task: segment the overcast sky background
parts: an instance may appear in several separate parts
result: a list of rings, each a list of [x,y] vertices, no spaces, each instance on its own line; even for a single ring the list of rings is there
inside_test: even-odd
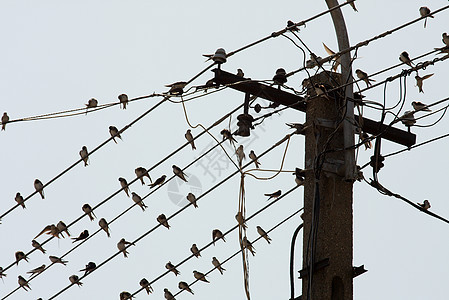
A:
[[[1,49],[0,88],[2,92],[0,113],[8,112],[10,120],[81,107],[93,96],[101,104],[115,102],[119,94],[126,93],[131,98],[166,91],[165,84],[189,79],[207,66],[202,55],[222,47],[229,52],[285,27],[287,20],[300,21],[327,9],[324,1],[283,1],[281,5],[272,1],[230,1],[223,2],[197,1],[193,3],[182,1],[79,1],[75,4],[64,1],[1,1],[0,6]],[[431,217],[396,199],[383,196],[365,183],[354,184],[354,266],[364,264],[368,272],[354,279],[354,299],[447,299],[449,271],[447,232],[449,225]],[[188,128],[181,105],[167,102],[125,132],[117,145],[111,142],[92,155],[89,167],[79,165],[45,189],[45,201],[36,195],[26,202],[27,209],[18,208],[3,219],[1,226],[0,266],[5,267],[14,261],[14,252],[31,250],[31,241],[45,226],[63,220],[67,225],[80,216],[84,202],[94,206],[120,188],[117,178],[135,179],[134,169],[139,166],[149,168],[185,142],[184,133]],[[0,134],[2,182],[0,192],[0,213],[15,205],[14,197],[18,191],[25,197],[34,191],[33,182],[38,177],[44,184],[78,159],[83,144],[90,150],[109,138],[108,127],[112,125],[122,128],[158,102],[160,97],[130,103],[126,111],[116,106],[90,114],[67,118],[8,124]],[[170,230],[161,227],[129,249],[129,259],[120,255],[84,279],[82,288],[73,285],[59,299],[118,299],[121,291],[136,292],[143,277],[151,281],[165,271],[165,263],[169,260],[175,264],[189,256],[192,242],[201,247],[210,242],[212,229],[219,228],[224,232],[235,225],[240,179],[237,175],[200,201],[198,210],[191,207],[170,221]],[[123,237],[131,242],[156,225],[156,217],[163,212],[169,216],[181,207],[175,202],[176,187],[183,198],[193,187],[205,191],[236,169],[217,150],[205,169],[197,163],[186,171],[192,179],[198,178],[198,186],[168,184],[144,201],[150,207],[144,212],[135,207],[111,225],[111,239],[102,231],[66,257],[68,266],[55,265],[30,282],[32,292],[18,291],[8,299],[47,299],[69,284],[68,277],[79,272],[90,260],[99,264],[117,251],[116,243]],[[447,191],[447,140],[442,140],[386,159],[379,181],[391,190],[417,202],[429,199],[434,212],[449,218]],[[449,10],[428,21],[426,29],[422,21],[360,49],[353,67],[372,73],[398,63],[398,55],[406,49],[412,58],[442,46],[441,34],[449,31]],[[263,239],[255,244],[257,255],[250,258],[250,290],[253,299],[289,299],[289,253],[291,236],[301,219],[297,216],[270,234],[273,240],[270,246]],[[425,5],[434,10],[446,5],[448,1],[365,1],[356,1],[358,14],[347,5],[343,10],[352,45],[419,17],[419,7]],[[271,79],[276,69],[283,66],[288,72],[302,67],[303,53],[284,37],[278,37],[234,55],[222,68],[233,73],[240,67],[251,79]],[[244,299],[241,256],[224,265],[227,270],[222,276],[216,270],[209,275],[210,284],[198,283],[192,286],[195,296],[183,292],[177,299]],[[209,272],[213,255],[222,261],[238,250],[238,234],[235,230],[227,239],[204,251],[200,259],[193,258],[180,267],[181,276],[169,274],[154,284],[153,299],[163,299],[163,288],[176,292],[179,281],[193,282],[192,269]],[[190,121],[208,126],[241,103],[245,95],[233,90],[223,91],[186,103]],[[303,122],[306,114],[288,110],[269,119],[247,138],[238,138],[248,151],[262,152],[289,132],[284,122]],[[435,73],[424,85],[424,94],[418,92],[413,75],[407,78],[407,111],[412,101],[430,103],[448,97],[449,70],[446,61],[429,67],[419,75]],[[61,256],[74,245],[67,239],[53,240],[44,246],[48,253],[32,252],[29,263],[22,261],[8,270],[0,288],[2,298],[17,286],[17,276],[43,264],[49,264],[48,255]],[[298,189],[247,223],[249,240],[257,239],[256,225],[268,230],[303,205],[303,189]],[[322,57],[326,56],[322,41],[335,51],[338,47],[330,15],[325,15],[301,28],[300,36],[312,51]],[[268,182],[246,177],[247,216],[267,204],[263,193],[289,189],[295,185],[292,175],[285,173]],[[95,233],[100,218],[111,219],[134,203],[122,192],[94,212],[99,217],[92,222],[86,217],[69,229],[76,236],[85,229]],[[214,143],[211,137],[204,135],[196,141],[197,151],[186,148],[150,173],[153,180],[164,174],[172,175],[171,165],[185,166]],[[291,140],[285,164],[286,171],[304,166],[304,136],[296,136]],[[447,133],[449,123],[447,117],[431,128],[413,128],[418,143]],[[283,145],[260,160],[263,168],[279,169],[284,149]],[[399,81],[388,84],[387,103],[390,107],[399,100]],[[296,247],[295,272],[302,267],[302,232]],[[366,99],[382,102],[383,90],[378,87],[365,93]],[[289,78],[288,85],[298,89],[306,74],[300,73]],[[150,189],[136,181],[130,188],[143,197]],[[401,146],[385,141],[382,146],[382,154],[398,150]],[[364,116],[379,121],[380,111],[365,109]],[[373,152],[361,150],[358,163],[364,165]],[[214,75],[207,72],[192,84],[203,84]],[[380,81],[401,71],[396,69],[373,78]],[[227,121],[211,131],[218,139]],[[422,125],[433,123],[437,115],[418,121]],[[296,279],[296,296],[300,295],[301,281]],[[371,170],[367,168],[364,176],[370,177]],[[202,131],[198,128],[191,131],[195,135]],[[142,291],[136,298],[147,298]]]

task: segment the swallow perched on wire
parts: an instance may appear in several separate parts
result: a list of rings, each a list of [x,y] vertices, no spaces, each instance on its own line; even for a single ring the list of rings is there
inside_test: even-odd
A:
[[[399,59],[400,61],[406,64],[411,67],[413,67],[413,64],[410,58],[408,53],[405,51],[404,51],[400,54]]]
[[[245,159],[245,153],[244,155],[243,145],[241,145],[237,148],[236,153],[238,160],[239,165],[240,169],[242,167],[243,159]]]
[[[424,93],[423,88],[422,90],[423,82],[424,80],[429,78],[435,74],[432,73],[430,74],[428,74],[422,77],[421,77],[417,74],[415,77],[416,81],[416,85],[419,89],[419,92]]]
[[[193,204],[192,205],[196,208],[198,208],[198,206],[196,202],[197,202],[197,200],[194,194],[190,193],[188,193],[188,195],[186,197],[189,202]]]
[[[296,171],[291,174],[295,175],[295,181],[298,186],[303,185],[305,181],[305,171],[301,169],[296,167],[295,170]]]
[[[143,210],[141,211],[145,211],[145,208],[148,208],[148,206],[144,204],[144,203],[142,199],[139,195],[134,192],[132,192],[132,197],[131,197],[134,202]]]
[[[221,265],[221,264],[216,257],[213,257],[212,259],[212,263],[215,268],[218,269],[221,274],[222,275],[223,275],[223,271],[226,271],[226,269],[224,269]]]
[[[98,106],[98,100],[94,99],[96,98],[92,98],[90,99],[89,99],[87,104],[85,104],[86,106],[86,108],[94,108]]]
[[[424,26],[424,28],[426,28],[426,24],[427,20],[428,17],[433,18],[435,17],[431,15],[429,15],[431,12],[429,8],[424,6],[422,7],[420,7],[419,10],[421,17],[425,17]]]
[[[127,94],[120,94],[118,97],[118,98],[120,102],[120,106],[124,109],[126,109],[126,107],[128,103],[128,98]]]
[[[214,229],[212,232],[212,237],[213,243],[215,246],[215,241],[216,241],[221,238],[225,242],[226,242],[225,238],[222,232],[218,229]]]
[[[99,221],[99,225],[101,229],[103,229],[106,233],[109,238],[110,236],[109,227],[107,221],[106,222],[105,218],[101,218]]]
[[[237,142],[230,131],[226,129],[223,129],[220,133],[222,134],[223,138],[223,140],[227,140],[226,139],[230,141],[230,144],[233,144]]]
[[[166,288],[164,288],[164,296],[166,300],[175,300],[175,299],[172,293]]]
[[[24,208],[26,208],[25,206],[24,199],[21,195],[20,192],[17,192],[15,197],[15,201]]]
[[[160,214],[157,218],[157,220],[160,224],[168,229],[170,228],[170,224],[169,226],[168,221],[165,215],[164,214]]]
[[[63,233],[65,232],[69,238],[70,234],[68,230],[67,226],[63,221],[59,221],[56,226],[61,236],[64,238],[64,237]]]
[[[372,147],[372,143],[369,136],[366,132],[362,131],[360,131],[359,136],[360,140],[361,140],[365,147],[365,150],[371,149]]]
[[[30,276],[30,277],[36,274],[38,274],[44,271],[46,266],[44,263],[42,266],[41,264],[41,266],[31,270],[28,272],[26,273],[31,275]]]
[[[258,160],[257,156],[252,149],[249,154],[249,158],[253,161],[257,169],[258,167],[259,169],[260,163]]]
[[[89,217],[92,222],[96,216],[93,211],[90,205],[86,203],[82,207],[83,212],[87,214]]]
[[[165,87],[170,87],[168,94],[177,96],[178,95],[182,95],[184,91],[182,90],[186,87],[187,83],[187,82],[180,81],[174,83],[165,85]]]
[[[129,189],[128,184],[125,178],[121,177],[119,177],[118,180],[119,181],[122,188],[128,197],[129,197]]]
[[[17,251],[16,253],[15,251],[16,265],[18,265],[19,261],[23,259],[24,260],[28,262],[28,258],[23,251]]]
[[[421,204],[422,203],[416,203],[424,210],[428,210],[431,206],[429,201],[427,200],[423,200],[425,201]]]
[[[415,111],[419,111],[417,110],[424,111],[432,111],[427,107],[429,106],[421,102],[417,101],[413,101],[412,104],[413,107]]]
[[[248,240],[246,236],[245,236],[242,241],[243,247],[249,250],[254,257],[255,255],[255,249],[252,245],[252,243]]]
[[[414,116],[414,111],[406,111],[399,119],[404,125],[408,127],[413,126],[416,122],[416,120]]]
[[[140,286],[146,290],[147,294],[148,295],[153,292],[153,289],[146,278],[142,278],[139,283]]]
[[[243,78],[244,77],[244,73],[242,69],[238,68],[237,71],[236,75],[239,77]]]
[[[200,252],[196,244],[194,243],[190,249],[190,250],[194,256],[198,258],[199,257],[201,256]]]
[[[121,292],[119,296],[120,298],[120,300],[128,300],[134,298],[134,296],[132,296],[132,294],[126,291],[122,291],[124,292]]]
[[[59,263],[65,265],[63,266],[67,265],[68,261],[62,259],[56,256],[49,256],[50,261],[53,263]]]
[[[173,173],[177,176],[182,180],[186,182],[187,182],[186,178],[184,177],[188,176],[177,166],[176,165],[172,165]]]
[[[247,227],[246,223],[245,225],[245,220],[243,216],[242,212],[239,211],[235,216],[235,218],[237,221],[239,225],[240,226],[242,226],[245,230]]]
[[[125,249],[127,249],[127,245],[134,245],[135,247],[135,244],[131,242],[126,241],[123,237],[117,244],[117,248],[123,253],[125,258],[129,257],[126,255],[130,253]]]
[[[170,271],[174,273],[175,275],[176,276],[180,274],[180,273],[173,264],[170,261],[166,263],[165,268]]]
[[[350,2],[349,3],[353,9],[354,11],[358,12],[358,11],[355,5],[355,0],[351,2],[349,1],[351,0],[347,0],[346,2]]]
[[[192,294],[193,296],[194,294],[194,292],[192,291],[187,283],[183,281],[180,281],[178,284],[178,288],[182,290],[184,290]]]
[[[79,270],[80,272],[85,271],[84,276],[92,272],[96,269],[96,264],[93,262],[89,262],[85,267],[84,269]]]
[[[74,243],[78,241],[81,241],[89,237],[89,233],[88,230],[83,230],[85,231],[81,232],[79,236],[71,239],[74,241],[71,243]]]
[[[27,290],[28,292],[27,287],[30,291],[31,289],[27,280],[20,275],[18,277],[18,282],[19,286],[23,288],[26,292]]]
[[[152,188],[153,188],[158,185],[162,185],[165,181],[166,177],[166,175],[162,175],[161,177],[155,180],[155,182],[149,185],[151,189]]]
[[[449,46],[449,35],[447,33],[443,33],[442,35],[442,39],[443,43],[447,46]]]
[[[272,239],[268,236],[267,232],[263,231],[265,230],[263,229],[259,226],[257,226],[257,231],[261,237],[263,237],[268,243],[269,244],[271,243]]]
[[[69,277],[69,281],[73,284],[75,284],[79,286],[80,288],[83,284],[83,283],[79,281],[79,277],[76,275],[72,275]]]
[[[196,148],[194,143],[194,139],[190,129],[189,128],[185,134],[185,137],[190,144],[192,148],[192,150],[195,150]]]
[[[109,126],[109,132],[115,143],[117,144],[117,142],[115,138],[116,137],[122,140],[122,138],[118,129],[116,128],[118,127],[113,126]]]
[[[89,157],[87,156],[89,156],[88,151],[86,146],[83,146],[80,152],[79,153],[81,157],[84,162],[84,165],[85,167],[88,166],[88,161]]]
[[[143,186],[145,183],[143,179],[145,176],[149,178],[150,182],[152,182],[152,180],[149,174],[148,170],[143,167],[139,167],[135,169],[135,173],[136,175],[140,180]]]
[[[4,131],[6,129],[6,125],[9,121],[9,115],[8,117],[7,112],[4,112],[4,113],[1,120],[2,124],[2,126],[1,130]]]
[[[375,82],[375,80],[371,79],[368,78],[368,74],[365,72],[359,69],[356,69],[355,74],[356,72],[357,77],[365,82],[367,86],[368,87],[372,86],[371,82]]]
[[[44,255],[46,252],[46,251],[42,246],[40,243],[33,239],[32,242],[32,246],[38,250],[40,250]]]
[[[281,190],[279,190],[273,193],[264,194],[264,195],[270,197],[267,200],[267,201],[271,199],[272,198],[277,198],[282,195],[280,194],[282,193]]]
[[[285,124],[291,128],[289,129],[295,129],[297,134],[301,134],[304,133],[305,127],[305,125],[300,123],[287,123]]]
[[[206,279],[206,275],[198,271],[194,270],[193,272],[194,276],[196,279],[204,282],[208,283],[210,282]]]
[[[43,188],[43,184],[39,179],[35,179],[34,184],[35,189],[40,195],[42,199],[45,199],[44,194]]]

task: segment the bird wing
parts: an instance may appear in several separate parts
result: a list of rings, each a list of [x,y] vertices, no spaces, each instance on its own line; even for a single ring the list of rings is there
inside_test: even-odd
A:
[[[328,47],[327,47],[325,43],[323,41],[323,45],[326,52],[330,55],[335,55],[335,52],[333,51]]]
[[[428,79],[429,78],[435,74],[433,72],[432,74],[428,74],[422,77],[422,80]]]

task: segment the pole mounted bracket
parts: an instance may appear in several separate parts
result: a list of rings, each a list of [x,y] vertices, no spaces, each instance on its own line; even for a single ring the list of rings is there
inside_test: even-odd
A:
[[[329,258],[325,258],[325,259],[319,261],[315,263],[314,264],[313,270],[316,271],[317,271],[326,267],[329,266],[330,262],[329,263]],[[300,274],[299,279],[306,278],[308,275],[309,271],[309,267],[307,267],[297,272],[301,273]]]

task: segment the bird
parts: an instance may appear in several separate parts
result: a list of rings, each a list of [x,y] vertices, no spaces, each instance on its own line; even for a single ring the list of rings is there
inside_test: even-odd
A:
[[[135,247],[135,244],[131,242],[126,241],[123,237],[117,244],[117,248],[123,253],[125,258],[129,257],[126,255],[130,253],[126,250],[128,244],[129,245],[134,245]]]
[[[244,73],[242,69],[238,68],[237,71],[236,75],[239,77],[243,77],[242,78],[244,77]]]
[[[177,166],[176,165],[172,165],[173,173],[177,176],[182,180],[186,182],[187,182],[186,178],[184,177],[188,176]]]
[[[85,167],[88,166],[88,161],[89,157],[87,156],[89,156],[88,151],[86,146],[83,146],[80,152],[79,153],[81,157],[84,162],[84,165]]]
[[[245,220],[243,216],[242,212],[239,211],[235,216],[235,218],[240,226],[242,226],[245,230],[247,227],[246,223],[245,225]]]
[[[249,250],[254,257],[255,255],[255,248],[253,248],[252,243],[248,240],[246,236],[245,236],[242,241],[243,247]]]
[[[263,231],[265,230],[260,227],[261,226],[256,226],[257,230],[257,231],[261,237],[263,237],[268,243],[269,244],[271,243],[272,239],[268,236],[267,232]]]
[[[162,225],[168,229],[170,229],[170,224],[169,226],[168,221],[165,215],[164,214],[160,214],[157,218],[157,221]]]
[[[166,177],[166,175],[162,175],[161,177],[155,180],[155,182],[149,185],[151,189],[152,188],[153,188],[158,185],[162,185],[165,181]]]
[[[328,47],[327,46],[326,44],[322,43],[325,50],[330,56],[334,56],[332,60],[334,60],[334,64],[332,68],[333,71],[335,72],[340,64],[341,64],[341,57],[342,56],[338,55],[335,56],[336,53]]]
[[[212,237],[213,243],[215,246],[215,241],[216,241],[221,238],[225,242],[226,242],[225,238],[222,232],[218,229],[214,229],[212,232]]]
[[[44,263],[42,266],[41,264],[41,266],[31,270],[28,272],[26,273],[31,275],[29,276],[31,277],[33,275],[38,274],[44,271],[46,266]]]
[[[126,291],[122,291],[124,292],[121,292],[119,296],[120,298],[120,300],[128,300],[134,298],[134,296],[132,296],[132,294]]]
[[[139,283],[141,287],[145,289],[148,295],[149,294],[153,292],[153,289],[146,278],[142,278]]]
[[[349,1],[351,0],[347,0],[346,2],[350,2],[349,3],[353,9],[354,11],[358,12],[358,11],[355,5],[355,0],[351,2]]]
[[[317,96],[322,96],[329,100],[329,97],[327,95],[327,91],[326,87],[322,84],[315,83],[314,85],[314,89]]]
[[[259,162],[257,157],[253,150],[251,150],[249,154],[249,158],[255,163],[256,168],[259,168],[260,164],[260,162]]]
[[[287,30],[291,31],[292,32],[296,31],[297,33],[299,30],[298,28],[293,21],[289,20],[287,22]]]
[[[406,64],[411,67],[412,67],[413,64],[410,58],[408,53],[405,51],[404,51],[400,54],[399,59],[400,61]]]
[[[110,236],[109,227],[107,221],[106,222],[105,218],[101,218],[99,221],[99,225],[101,229],[103,229],[106,233],[109,238]]]
[[[173,95],[182,95],[184,91],[182,90],[186,87],[187,83],[188,82],[181,81],[165,85],[165,87],[170,87],[168,94]]]
[[[80,235],[78,237],[72,238],[73,242],[71,243],[75,243],[75,242],[83,240],[89,237],[89,233],[87,229],[80,233]]]
[[[0,277],[3,281],[3,277],[7,277],[7,274],[3,273],[4,272],[3,267],[0,267]]]
[[[193,296],[194,294],[194,292],[192,291],[187,283],[183,281],[180,281],[178,284],[178,288],[182,290],[184,290],[192,294]]]
[[[92,222],[96,216],[93,211],[90,205],[86,203],[82,207],[83,212],[85,212],[89,217]]]
[[[423,82],[424,80],[429,78],[434,75],[432,72],[431,74],[423,75],[425,76],[421,77],[417,74],[415,77],[416,81],[416,85],[419,89],[419,92],[424,93],[423,88],[422,90]]]
[[[4,131],[6,129],[6,125],[9,121],[9,115],[8,117],[7,112],[4,112],[4,113],[1,120],[2,124],[2,126],[1,130]]]
[[[33,239],[32,242],[32,246],[37,249],[41,251],[44,255],[46,252],[46,251],[42,246],[40,243]]]
[[[281,190],[279,190],[273,193],[264,194],[265,196],[269,196],[269,199],[268,197],[267,201],[271,199],[272,198],[278,198],[281,194],[282,193]]]
[[[425,201],[421,204],[422,203],[416,203],[424,210],[428,210],[431,206],[429,201],[427,200],[423,200]]]
[[[197,200],[194,194],[190,192],[189,192],[187,196],[186,197],[189,202],[192,203],[195,208],[198,208],[198,206],[196,202],[197,202]]]
[[[236,153],[238,160],[239,165],[240,169],[242,167],[243,159],[245,159],[245,153],[244,155],[243,145],[241,145],[236,149]]]
[[[60,263],[64,265],[67,265],[68,261],[64,260],[63,259],[56,256],[49,256],[50,261],[53,263]]]
[[[424,28],[426,28],[426,24],[427,20],[428,17],[433,18],[435,17],[431,15],[429,15],[431,12],[429,8],[424,6],[422,7],[420,7],[419,10],[421,17],[425,17],[424,26]]]
[[[18,282],[19,286],[23,288],[26,292],[27,290],[28,292],[27,287],[30,291],[31,289],[27,280],[25,279],[20,275],[18,277]]]
[[[118,129],[116,128],[118,127],[113,126],[109,126],[109,132],[112,138],[117,145],[117,141],[116,141],[115,137],[117,137],[122,140],[122,138]]]
[[[218,269],[221,274],[222,275],[223,275],[223,271],[226,271],[226,269],[224,269],[221,265],[221,264],[216,257],[213,257],[212,259],[212,263],[214,267]]]
[[[226,139],[230,141],[230,144],[233,144],[237,142],[230,131],[226,129],[223,129],[220,133],[222,134],[223,138],[223,140],[227,140]]]
[[[85,267],[84,269],[79,270],[80,272],[84,271],[85,272],[84,275],[85,276],[90,273],[94,271],[96,268],[96,264],[93,262],[89,262]]]
[[[180,273],[173,264],[170,261],[166,263],[165,268],[174,273],[175,275],[176,276],[180,274]]]
[[[98,106],[98,100],[94,99],[96,98],[93,98],[89,99],[87,104],[84,105],[86,105],[86,109],[89,108],[94,108]]]
[[[198,258],[198,257],[202,257],[201,256],[200,252],[196,244],[194,243],[190,249],[190,250],[194,256]]]
[[[164,288],[164,296],[166,300],[175,300],[175,299],[172,293],[166,288]]]
[[[287,82],[286,72],[285,69],[281,68],[280,68],[278,69],[277,69],[275,74],[272,80],[273,80],[274,84],[277,85],[280,90],[280,86]]]
[[[64,238],[63,232],[65,232],[69,238],[70,234],[68,230],[67,226],[63,221],[59,221],[57,225],[56,226],[61,236]]]
[[[205,274],[202,273],[195,270],[193,272],[194,276],[196,279],[204,282],[208,283],[210,282],[206,279]]]
[[[193,137],[190,129],[189,128],[185,134],[185,137],[190,144],[191,144],[192,150],[196,150],[195,144],[194,143],[194,139]]]
[[[140,207],[141,207],[142,211],[145,211],[145,208],[149,207],[145,205],[142,199],[139,195],[134,192],[132,192],[132,197],[131,197],[134,202]]]
[[[413,126],[416,122],[416,120],[414,116],[414,111],[406,111],[399,119],[404,125],[408,127]]]
[[[294,175],[295,175],[295,181],[299,186],[304,184],[305,180],[305,171],[299,168],[295,168],[295,172],[291,173]]]
[[[128,98],[127,94],[120,94],[118,97],[118,98],[120,102],[121,108],[122,106],[125,110],[128,103]]]
[[[128,184],[125,178],[121,177],[119,177],[118,180],[120,183],[122,188],[128,197],[130,197],[129,194],[129,189]]]
[[[423,103],[418,101],[414,101],[413,100],[412,105],[415,111],[431,111],[426,104]]]
[[[24,260],[28,262],[28,258],[23,251],[17,251],[16,253],[15,251],[16,265],[18,265],[19,261],[23,259]]]
[[[34,237],[35,239],[44,233],[51,235],[55,237],[59,238],[59,233],[60,233],[56,225],[52,224],[51,225],[47,225],[36,237]]]
[[[443,43],[447,46],[449,46],[449,35],[447,33],[443,33],[442,35],[442,39]]]
[[[307,69],[312,69],[322,64],[321,61],[323,60],[321,56],[315,56],[317,55],[313,54],[314,53],[310,54],[310,59],[307,60],[305,65]],[[305,87],[304,84],[304,80],[303,83],[303,87]]]
[[[368,78],[368,74],[365,72],[359,69],[355,69],[357,70],[355,71],[358,78],[362,80],[366,83],[367,87],[370,87],[372,85],[371,82],[375,82],[375,80],[371,79]]]
[[[360,131],[359,135],[360,139],[364,145],[365,146],[365,150],[371,149],[372,147],[372,143],[369,136],[366,132],[362,131]]]
[[[34,184],[35,189],[40,195],[42,199],[45,199],[44,194],[43,188],[43,184],[39,179],[35,179]]]
[[[15,201],[25,209],[26,208],[25,205],[23,196],[21,196],[20,192],[17,192],[15,197]]]
[[[135,173],[136,175],[140,180],[143,186],[145,183],[143,179],[145,176],[149,178],[150,182],[152,182],[152,180],[149,174],[148,170],[143,167],[138,167],[135,169]]]
[[[72,275],[69,277],[69,281],[73,284],[75,284],[79,286],[79,287],[83,285],[83,283],[79,281],[79,277],[76,275]]]
[[[296,131],[296,133],[301,134],[303,133],[305,129],[305,125],[300,123],[287,123],[285,124],[291,128],[289,129],[295,129]]]

